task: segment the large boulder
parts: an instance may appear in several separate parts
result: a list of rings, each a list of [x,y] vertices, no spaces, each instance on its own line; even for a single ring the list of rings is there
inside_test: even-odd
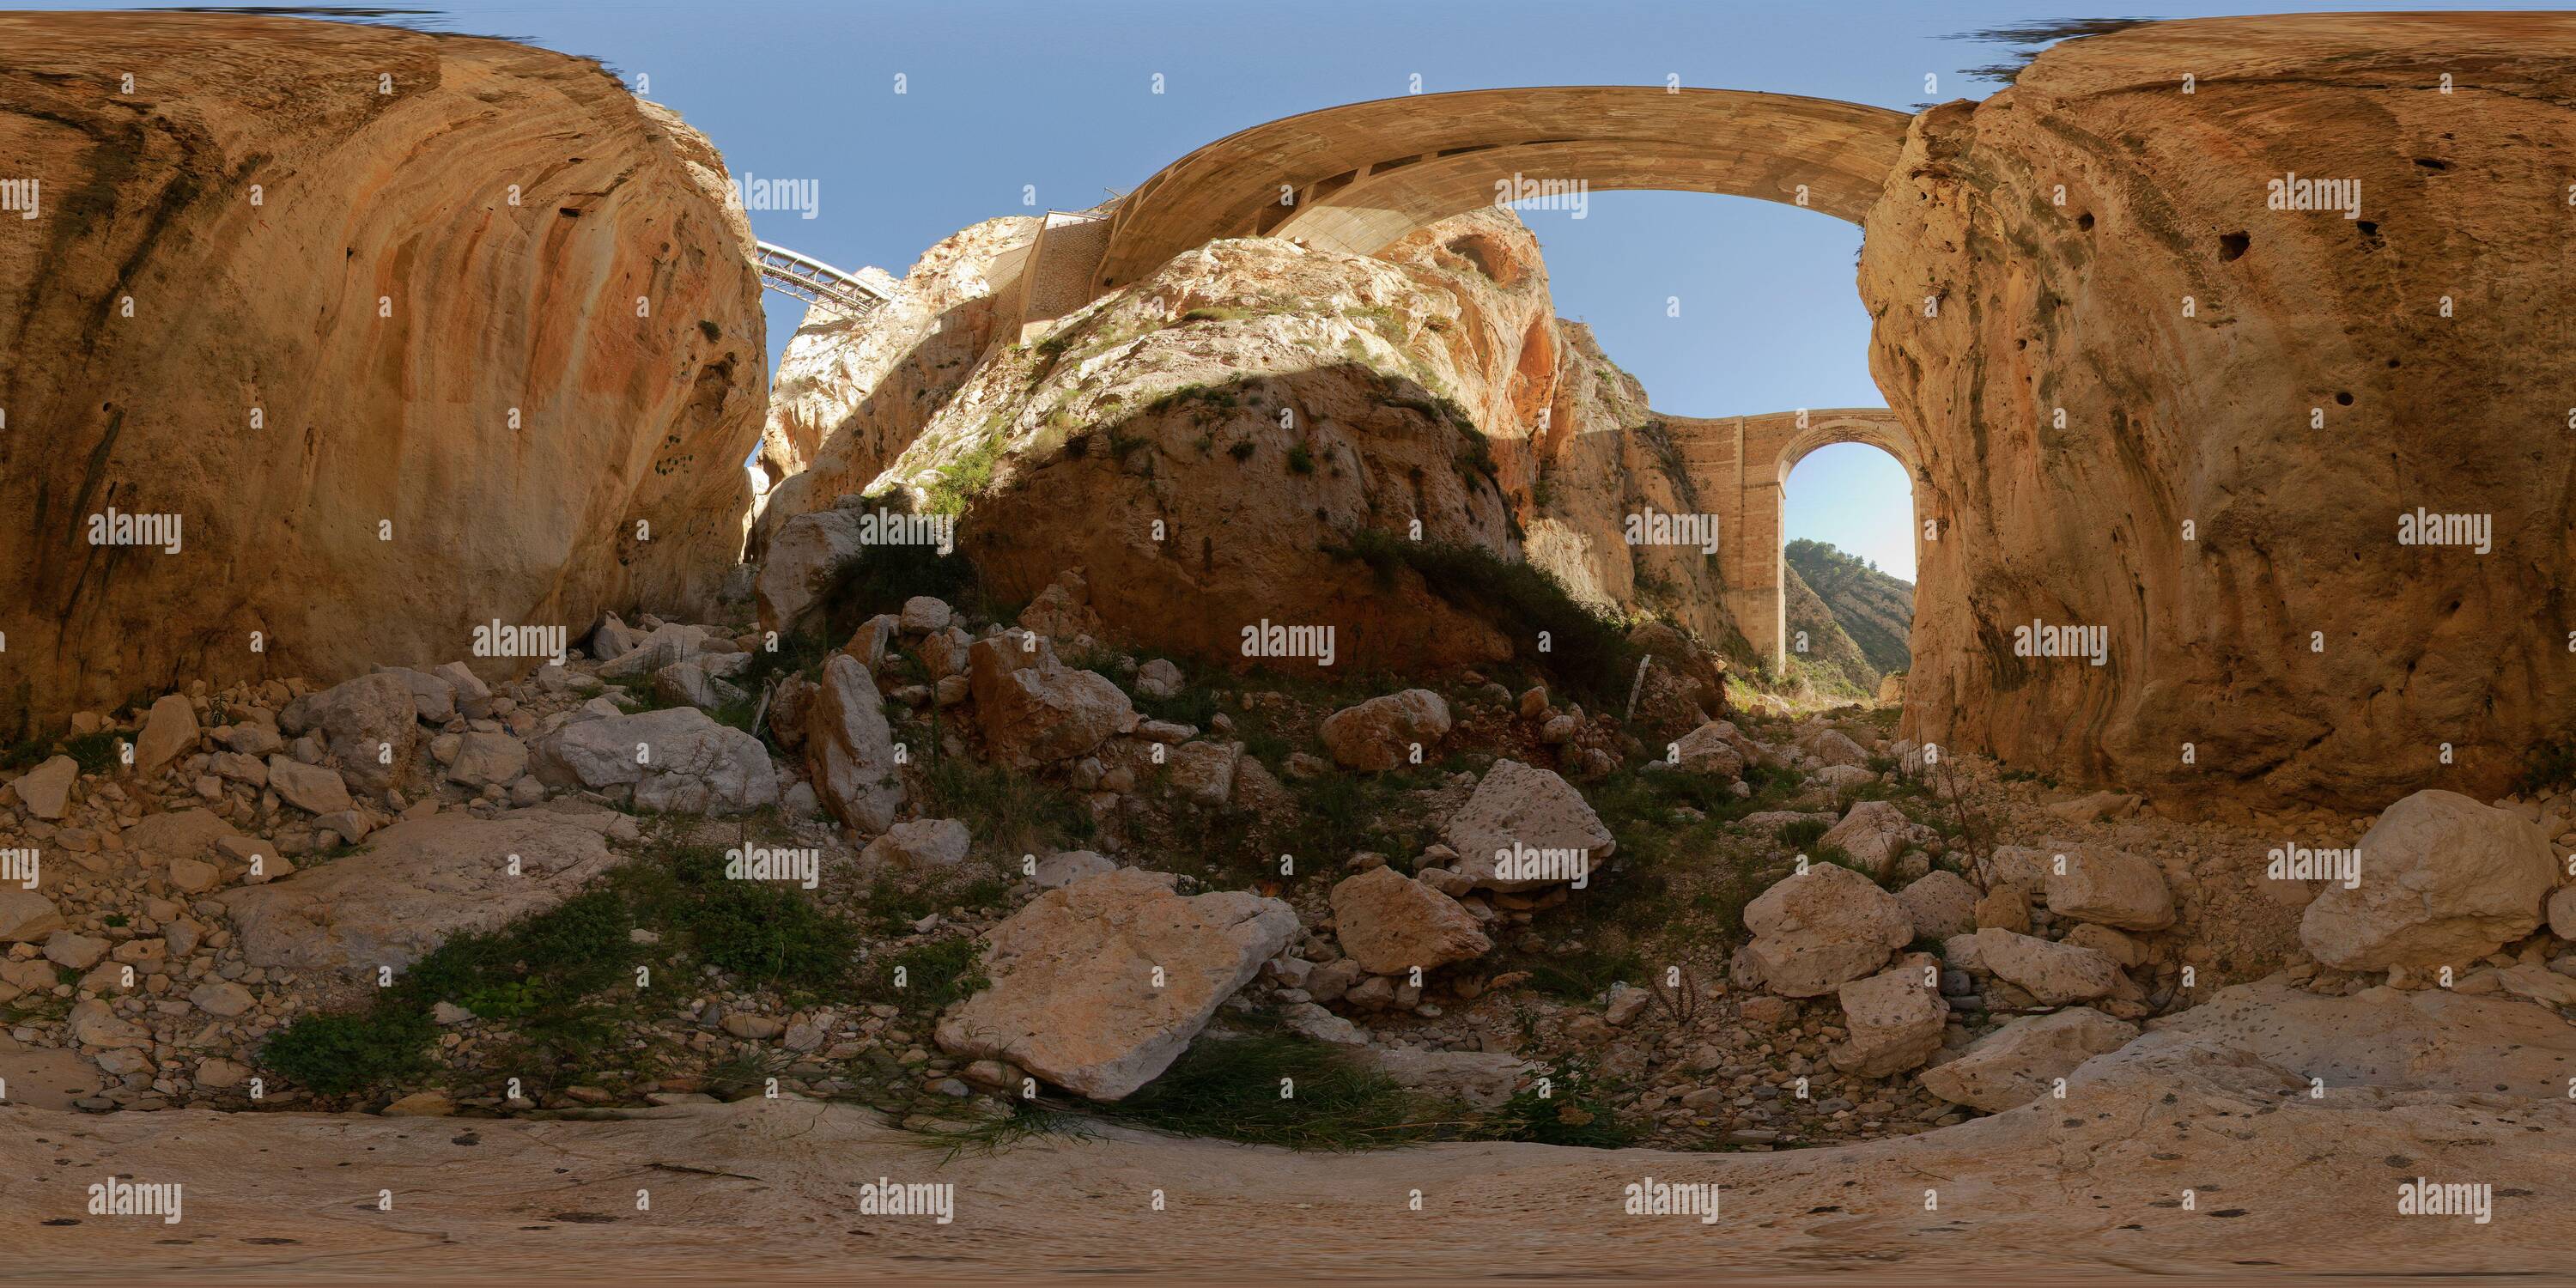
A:
[[[298,870],[282,880],[235,889],[219,897],[237,929],[245,959],[255,967],[296,971],[334,971],[371,980],[380,965],[403,971],[456,933],[489,931],[563,901],[618,862],[603,835],[633,828],[632,821],[606,811],[520,810],[485,820],[452,810],[401,822],[370,835],[366,854]]]
[[[67,924],[52,900],[32,890],[14,886],[0,887],[0,944],[39,942],[56,930],[64,929]]]
[[[446,770],[449,780],[470,787],[511,784],[525,772],[529,757],[526,745],[511,735],[498,732],[474,731],[462,735],[458,742],[455,756]]]
[[[374,673],[391,675],[403,682],[413,695],[415,714],[422,721],[432,724],[442,724],[456,716],[457,689],[452,681],[431,672],[404,667],[378,666]]]
[[[2081,845],[2065,848],[2065,872],[2055,872],[2054,854],[2044,887],[2049,908],[2058,916],[2129,930],[2157,930],[2173,923],[2177,912],[2165,877],[2152,859],[2097,845]]]
[[[1465,803],[1443,826],[1443,839],[1460,857],[1457,867],[1475,886],[1506,892],[1551,888],[1575,880],[1588,884],[1589,874],[1616,849],[1613,835],[1577,790],[1554,772],[1506,759],[1496,760]],[[1513,875],[1536,871],[1543,875]]]
[[[1330,894],[1338,940],[1346,953],[1372,974],[1399,975],[1418,967],[1425,971],[1482,955],[1493,946],[1472,915],[1454,899],[1391,868],[1378,867],[1336,883]]]
[[[1087,754],[1112,735],[1133,730],[1138,720],[1128,696],[1106,677],[1059,662],[1049,640],[1024,632],[1008,632],[978,641],[969,649],[969,687],[979,724],[995,756],[1017,768],[1031,768]]]
[[[1849,1039],[1828,1049],[1828,1059],[1842,1072],[1861,1077],[1885,1077],[1921,1065],[1941,1048],[1948,1007],[1938,990],[1937,966],[1930,954],[1910,954],[1892,968],[1841,984],[1837,991]]]
[[[1753,937],[1745,949],[1764,987],[1787,997],[1810,997],[1835,991],[1844,983],[1878,971],[1895,951],[1911,941],[1915,931],[1902,903],[1856,871],[1834,864],[1817,864],[1774,885],[1746,906],[1742,919]]]
[[[665,668],[685,662],[701,659],[711,653],[730,652],[735,648],[730,639],[704,626],[682,623],[665,623],[638,639],[634,640],[615,657],[599,667],[597,675],[604,680],[621,680],[657,674]]]
[[[2119,1048],[2139,1036],[2140,1028],[2088,1007],[2072,1007],[2043,1015],[2018,1017],[1982,1038],[1959,1057],[1922,1072],[1917,1079],[1925,1089],[1947,1101],[1994,1113],[2016,1108],[2051,1092],[2057,1079],[2068,1076],[2087,1059]]]
[[[2427,789],[2405,797],[2386,809],[2359,841],[2359,881],[2351,887],[2332,882],[2307,907],[2300,924],[2300,942],[2318,961],[2346,971],[2463,964],[2535,930],[2558,877],[2549,844],[2537,827],[2516,813],[2485,806],[2457,793]]]
[[[79,763],[69,756],[54,755],[15,779],[10,785],[20,801],[37,819],[54,820],[61,819],[69,808],[69,792],[80,776]]]
[[[795,515],[778,524],[769,535],[753,590],[762,629],[787,632],[806,624],[822,607],[820,600],[834,575],[846,565],[864,557],[867,547],[867,515],[853,506]]]
[[[174,759],[194,749],[200,733],[191,703],[184,695],[168,694],[155,700],[148,712],[134,748],[134,770],[139,777],[150,778]]]
[[[634,804],[651,810],[691,813],[740,813],[776,802],[779,792],[776,775],[761,741],[740,730],[718,724],[697,708],[682,707],[568,723],[540,739],[531,754],[539,780],[555,786],[575,785],[595,789],[631,784]]]
[[[271,754],[266,767],[267,785],[287,804],[318,816],[350,809],[353,803],[341,773],[328,767],[305,765],[281,754]]]
[[[1677,740],[1671,749],[1673,766],[1686,771],[1707,774],[1729,780],[1741,778],[1745,767],[1758,759],[1748,740],[1729,721],[1708,721]]]
[[[10,15],[0,36],[23,88],[0,105],[10,175],[42,176],[49,235],[0,243],[0,292],[13,361],[0,449],[23,522],[0,524],[11,681],[0,714],[36,723],[120,703],[145,677],[201,677],[214,686],[292,675],[346,678],[380,662],[432,663],[461,655],[504,605],[511,625],[581,629],[611,603],[708,604],[737,554],[750,492],[742,469],[765,406],[764,310],[746,214],[729,206],[723,160],[676,116],[613,84],[596,61],[499,39],[247,14]],[[184,519],[168,545],[90,550],[78,528],[109,505]],[[148,66],[133,95],[74,92]],[[130,292],[137,326],[100,324]],[[82,209],[68,193],[114,194],[113,208]],[[497,674],[527,657],[476,657]]]
[[[1172,875],[1122,868],[1043,894],[989,932],[983,962],[991,984],[942,1016],[936,1031],[940,1047],[965,1059],[1004,1059],[1058,1086],[1095,1100],[1116,1101],[1145,1085],[1177,1059],[1217,1010],[1298,932],[1297,913],[1286,903],[1235,890],[1180,897]]]
[[[1417,688],[1377,697],[1335,712],[1322,722],[1319,735],[1337,764],[1362,771],[1385,771],[1430,755],[1431,750],[1453,725],[1447,701],[1431,690]]]
[[[2055,1006],[2095,999],[2111,993],[2120,983],[2119,965],[2099,950],[2055,942],[1998,928],[1986,928],[1975,933],[1976,959],[1981,969],[2027,991],[2042,1004]]]
[[[1975,930],[1975,908],[1981,896],[1973,884],[1948,870],[1935,870],[1910,883],[1897,892],[1896,897],[1905,910],[1918,938],[1945,939]]]
[[[353,679],[295,700],[281,714],[281,725],[290,733],[312,732],[322,738],[330,761],[346,781],[360,787],[379,790],[392,786],[406,765],[420,734],[413,691],[401,676],[381,672]]]
[[[808,700],[804,742],[810,776],[823,805],[848,826],[864,833],[881,833],[892,825],[906,797],[896,749],[873,676],[855,657],[837,652],[826,662],[822,681]]]
[[[1864,869],[1882,878],[1893,869],[1899,856],[1920,837],[1928,839],[1931,830],[1911,822],[1894,803],[1882,800],[1867,800],[1854,803],[1849,812],[1817,841],[1819,847],[1839,847]]]

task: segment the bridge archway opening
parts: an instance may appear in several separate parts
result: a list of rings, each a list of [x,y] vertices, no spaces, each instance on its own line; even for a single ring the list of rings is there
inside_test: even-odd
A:
[[[1780,539],[1766,546],[1781,609],[1779,664],[1784,673],[1793,670],[1826,694],[1872,700],[1885,674],[1910,670],[1910,629],[1916,600],[1921,534],[1914,464],[1880,424],[1849,419],[1821,424],[1784,445],[1778,465],[1781,506]],[[1874,573],[1906,584],[1897,594]],[[1790,590],[1792,577],[1803,583],[1803,594]]]

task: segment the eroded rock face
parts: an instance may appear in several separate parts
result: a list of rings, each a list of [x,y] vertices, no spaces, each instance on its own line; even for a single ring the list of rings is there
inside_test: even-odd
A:
[[[1012,289],[1040,220],[1017,215],[989,220],[960,231],[927,250],[899,284],[885,280],[889,301],[858,319],[812,314],[801,324],[782,358],[762,438],[760,465],[774,484],[763,502],[760,539],[794,515],[826,509],[839,496],[858,492],[911,443],[992,343],[1016,340],[1016,318],[1008,316]]]
[[[1114,1102],[1144,1086],[1177,1059],[1222,1003],[1283,947],[1299,928],[1295,911],[1286,903],[1236,890],[1180,897],[1171,875],[1123,868],[1044,893],[989,933],[984,962],[992,984],[949,1011],[937,1026],[940,1047],[965,1058],[1002,1058],[1070,1092]]]
[[[41,723],[179,679],[340,678],[382,661],[427,666],[469,653],[476,624],[553,624],[579,635],[607,605],[645,599],[667,612],[707,600],[734,559],[750,492],[740,468],[762,416],[766,341],[745,221],[722,206],[721,162],[707,142],[591,62],[499,40],[253,16],[98,14],[0,16],[0,146],[10,173],[43,176],[42,216],[0,247],[0,302],[17,357],[0,380],[6,487],[21,521],[0,525],[16,676],[0,703]],[[177,516],[174,542],[91,546],[90,522],[109,512]],[[134,96],[93,92],[147,65]],[[477,659],[498,674],[526,659]]]
[[[2308,907],[2300,920],[2300,943],[2322,963],[2347,970],[2465,964],[2533,931],[2539,924],[2557,878],[2550,847],[2537,828],[2515,813],[2485,806],[2456,793],[2432,790],[2414,793],[2388,808],[2360,840],[2360,880],[2350,888],[2331,882]]]
[[[2539,158],[2576,150],[2576,23],[2559,14],[2321,15],[2166,22],[2056,45],[1984,103],[1948,103],[1920,115],[1884,197],[1870,215],[1858,283],[1875,320],[1871,371],[1922,447],[1917,509],[1946,528],[1925,544],[1905,731],[1996,752],[2005,760],[2195,799],[2294,795],[2361,810],[2436,780],[2483,797],[2499,794],[2576,707],[2562,634],[2531,629],[2532,606],[2554,601],[2576,570],[2561,485],[2575,463],[2551,284],[2566,278],[2563,227],[2525,212],[2565,207],[2565,175]],[[2492,516],[2492,549],[2401,543],[2400,518],[2418,511]],[[2015,631],[2032,625],[2100,627],[2103,660],[2017,655]],[[2294,176],[2356,181],[2358,210],[2270,208],[2271,184]],[[2441,71],[2473,91],[2425,93]],[[2477,301],[2472,324],[2441,300]],[[2426,752],[2452,742],[2455,764]]]

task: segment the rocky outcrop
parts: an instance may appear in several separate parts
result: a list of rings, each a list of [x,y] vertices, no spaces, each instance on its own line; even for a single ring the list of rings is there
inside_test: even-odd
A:
[[[937,1025],[940,1047],[965,1058],[1001,1058],[1076,1094],[1103,1101],[1121,1100],[1160,1074],[1181,1054],[1222,1004],[1298,931],[1297,916],[1288,904],[1237,890],[1180,897],[1169,874],[1123,868],[1044,893],[990,932],[983,958],[991,984],[950,1010]]]
[[[1930,954],[1910,954],[1889,969],[1840,985],[1837,991],[1848,1040],[1829,1049],[1828,1057],[1838,1070],[1861,1077],[1883,1077],[1919,1066],[1940,1049],[1949,1008],[1936,985],[1937,968]]]
[[[808,701],[804,741],[810,775],[820,802],[848,826],[864,834],[881,833],[891,826],[906,797],[896,749],[875,681],[868,668],[847,654],[835,654],[827,661],[821,682]]]
[[[2576,466],[2549,298],[2533,286],[2565,277],[2563,227],[2526,212],[2565,207],[2565,175],[2534,158],[2576,150],[2576,18],[2559,14],[2465,14],[2222,18],[2146,25],[2051,47],[1998,95],[1923,112],[1868,226],[1858,283],[1874,319],[1871,370],[1922,449],[1919,513],[1943,527],[1924,552],[1905,730],[2057,774],[2107,780],[2187,801],[2293,795],[2360,810],[2434,783],[2489,798],[2519,775],[2530,749],[2564,733],[2576,696],[2562,631],[2532,629],[2576,575],[2563,480]],[[2015,650],[2031,624],[2101,630],[2102,662]],[[2409,540],[2418,515],[2461,515],[2466,546]]]
[[[9,572],[11,679],[0,716],[42,725],[175,679],[344,678],[383,660],[425,666],[473,652],[477,625],[556,625],[579,637],[608,605],[708,602],[738,550],[749,488],[738,464],[755,441],[765,379],[763,321],[743,217],[724,208],[720,158],[673,115],[635,98],[597,63],[500,41],[372,26],[237,16],[98,13],[0,16],[9,65],[0,82],[0,171],[43,179],[38,217],[0,246],[0,295],[13,357],[0,366],[0,475],[18,521],[0,525],[0,562]],[[144,67],[133,94],[95,92]],[[529,659],[478,655],[497,675]],[[119,530],[128,515],[177,526]]]
[[[1107,676],[1065,665],[1056,659],[1054,642],[1023,630],[978,640],[966,652],[966,684],[975,699],[975,716],[995,757],[1023,770],[1082,755],[1111,737],[1136,728],[1136,706]]]
[[[1782,607],[1786,654],[1797,669],[1791,674],[1822,691],[1848,698],[1873,692],[1879,673],[1834,615],[1832,608],[1809,586],[1796,564],[1783,563],[1782,570]]]
[[[2118,964],[2098,950],[2053,941],[1990,926],[1974,934],[1974,966],[2024,990],[2045,1005],[2059,1005],[2096,999],[2112,992],[2120,981]]]

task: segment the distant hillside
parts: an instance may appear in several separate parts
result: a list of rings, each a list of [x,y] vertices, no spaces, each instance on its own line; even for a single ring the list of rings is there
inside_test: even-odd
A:
[[[1874,696],[1880,674],[1835,619],[1825,602],[1809,587],[1794,564],[1783,569],[1785,622],[1788,632],[1786,645],[1794,674],[1801,674],[1818,689],[1848,697]]]
[[[1871,563],[1828,544],[1803,539],[1790,542],[1783,551],[1790,571],[1812,593],[1827,617],[1857,650],[1864,665],[1851,678],[1874,691],[1881,674],[1911,669],[1909,641],[1914,585],[1883,573]],[[1797,630],[1797,593],[1791,592],[1792,631]]]

